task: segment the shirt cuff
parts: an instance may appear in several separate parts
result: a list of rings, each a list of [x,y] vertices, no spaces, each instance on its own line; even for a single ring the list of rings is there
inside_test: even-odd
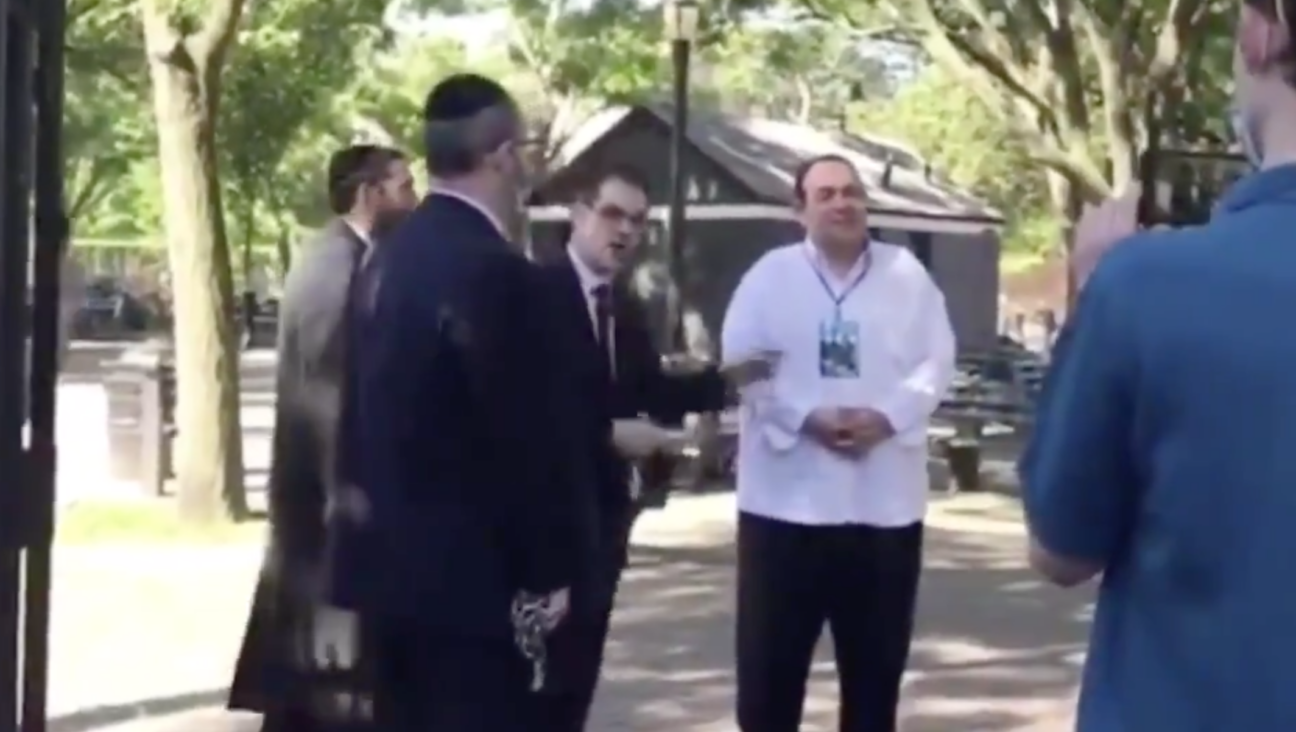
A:
[[[814,408],[810,404],[771,400],[758,409],[758,417],[762,425],[762,432],[767,443],[776,451],[789,451],[799,442],[802,429],[806,420]]]

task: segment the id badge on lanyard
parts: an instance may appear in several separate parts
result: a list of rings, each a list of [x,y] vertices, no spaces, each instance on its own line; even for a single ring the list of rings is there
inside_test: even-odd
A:
[[[850,379],[860,377],[860,343],[861,331],[859,323],[845,316],[843,304],[862,281],[867,273],[870,263],[866,259],[864,269],[839,293],[834,291],[818,268],[811,263],[814,272],[825,292],[833,302],[834,307],[831,316],[819,324],[819,370],[821,378],[838,379]]]

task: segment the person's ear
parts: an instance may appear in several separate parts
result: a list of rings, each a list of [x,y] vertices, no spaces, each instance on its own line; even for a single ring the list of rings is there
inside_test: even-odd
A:
[[[512,141],[506,141],[491,151],[485,156],[485,160],[490,168],[500,173],[505,174],[510,170],[511,160],[513,156],[514,144]]]
[[[1290,41],[1285,27],[1249,5],[1242,5],[1238,31],[1238,53],[1246,72],[1255,75],[1265,72],[1281,61]],[[1277,0],[1279,5],[1284,0]]]

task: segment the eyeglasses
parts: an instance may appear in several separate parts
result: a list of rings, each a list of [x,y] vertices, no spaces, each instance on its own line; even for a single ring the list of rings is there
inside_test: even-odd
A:
[[[648,211],[630,212],[614,204],[604,204],[595,208],[595,211],[600,218],[610,223],[619,225],[628,223],[635,228],[642,228],[646,225],[648,218]]]

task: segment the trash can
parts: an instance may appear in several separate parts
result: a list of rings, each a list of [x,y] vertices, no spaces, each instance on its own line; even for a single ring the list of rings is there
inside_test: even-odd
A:
[[[138,481],[142,475],[141,421],[140,417],[143,374],[136,368],[113,363],[113,370],[105,377],[104,386],[107,398],[107,430],[110,472],[112,479],[119,481]]]
[[[955,437],[945,443],[944,450],[946,461],[949,468],[953,490],[960,491],[980,491],[981,453],[979,440],[966,437]]]
[[[174,373],[169,348],[155,344],[147,344],[127,351],[121,358],[110,364],[110,372],[105,381],[108,403],[108,439],[111,475],[114,479],[139,483],[142,489],[152,495],[161,495],[165,482],[171,473],[171,430],[174,396]]]

